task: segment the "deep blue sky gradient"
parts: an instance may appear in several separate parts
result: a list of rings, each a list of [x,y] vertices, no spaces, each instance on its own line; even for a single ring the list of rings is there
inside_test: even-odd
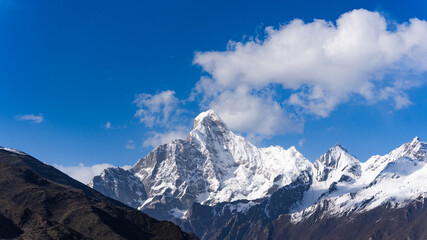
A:
[[[397,1],[132,1],[23,1],[1,0],[0,5],[0,146],[10,147],[22,150],[50,164],[75,165],[82,163],[89,165],[108,162],[117,165],[133,164],[152,149],[141,147],[143,140],[152,129],[147,129],[134,118],[136,107],[132,102],[139,93],[153,94],[166,90],[174,90],[178,98],[185,99],[202,74],[200,67],[192,65],[195,51],[224,51],[229,40],[240,41],[247,36],[262,35],[266,26],[278,26],[299,17],[308,23],[315,18],[335,21],[342,13],[359,8],[380,12],[389,19],[404,22],[413,17],[427,20],[427,3],[421,0]],[[414,104],[402,110],[394,110],[389,104],[381,102],[373,105],[362,104],[357,98],[339,106],[326,118],[307,117],[304,133],[276,136],[263,142],[261,146],[280,145],[286,148],[294,144],[308,159],[313,160],[338,141],[363,161],[373,154],[384,154],[417,136],[427,141],[427,86],[409,90],[408,95]],[[39,124],[15,120],[17,115],[43,113],[45,120]],[[135,140],[136,150],[125,149],[127,140]],[[187,115],[195,117],[199,110],[193,103]],[[112,124],[112,129],[105,129],[104,125],[109,120]],[[306,140],[301,148],[297,143],[301,138]]]

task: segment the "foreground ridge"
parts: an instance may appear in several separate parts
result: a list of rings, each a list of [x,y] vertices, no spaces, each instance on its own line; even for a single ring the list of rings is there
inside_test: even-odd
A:
[[[196,239],[195,236],[182,232],[179,227],[170,222],[156,220],[119,202],[107,197],[79,182],[69,177],[53,167],[49,166],[26,154],[16,150],[7,148],[0,148],[0,239],[117,239]]]

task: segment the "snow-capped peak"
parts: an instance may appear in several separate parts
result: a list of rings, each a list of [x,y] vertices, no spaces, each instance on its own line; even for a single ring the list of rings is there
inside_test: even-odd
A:
[[[349,153],[347,151],[342,145],[336,144],[314,162],[314,173],[316,182],[314,188],[321,190],[320,192],[327,190],[327,191],[331,192],[331,189],[336,189],[336,184],[344,184],[346,185],[353,182],[361,176],[361,164],[359,160]]]
[[[420,138],[416,137],[409,143],[408,143],[404,152],[404,154],[410,157],[413,157],[418,160],[424,160],[427,156],[427,143],[422,141]]]
[[[225,130],[229,130],[227,126],[221,118],[215,113],[213,109],[210,109],[210,110],[200,113],[194,120],[194,124],[193,129],[199,128],[205,126],[203,127],[210,126],[217,126]]]
[[[157,147],[144,158],[139,160],[132,169],[133,173],[138,177],[143,184],[147,193],[147,200],[139,207],[145,211],[159,204],[167,205],[170,210],[175,208],[185,211],[196,201],[203,204],[212,205],[222,202],[230,202],[244,199],[249,200],[261,199],[270,195],[276,190],[291,183],[303,172],[310,172],[313,165],[306,159],[293,146],[286,150],[281,147],[258,148],[242,137],[233,133],[212,109],[199,114],[194,121],[194,127],[185,140],[178,140]],[[166,215],[157,217],[167,219]]]
[[[334,207],[333,212],[347,212],[353,209],[358,209],[358,211],[364,211],[372,209],[388,202],[392,203],[396,206],[404,206],[407,201],[427,194],[427,189],[424,183],[427,170],[427,144],[416,136],[412,141],[404,144],[384,156],[377,155],[372,157],[362,165],[362,175],[355,184],[359,186],[352,187],[352,194],[342,194],[334,199],[332,199]]]
[[[329,149],[326,153],[321,156],[314,162],[314,165],[318,170],[320,166],[329,168],[329,170],[334,169],[344,170],[343,168],[350,164],[351,165],[356,164],[360,164],[360,161],[348,152],[346,148],[339,144],[336,144],[336,145]]]
[[[338,143],[336,143],[333,147],[328,150],[331,151],[341,151],[348,152],[346,148],[340,144]]]
[[[397,160],[403,157],[411,158],[417,160],[422,161],[427,159],[427,143],[423,142],[419,137],[415,137],[412,141],[404,144],[387,154],[383,156],[376,155],[367,160],[363,165],[364,175],[371,176],[365,181],[372,181],[388,164]]]

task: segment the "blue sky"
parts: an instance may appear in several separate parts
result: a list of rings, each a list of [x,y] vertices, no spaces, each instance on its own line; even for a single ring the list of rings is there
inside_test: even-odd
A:
[[[427,21],[427,4],[423,1],[407,1],[403,4],[392,1],[143,1],[21,1],[1,0],[0,6],[0,146],[15,148],[26,152],[50,164],[69,166],[102,164],[131,165],[150,151],[155,144],[186,133],[191,127],[191,120],[201,111],[213,107],[232,129],[254,141],[259,146],[280,145],[286,148],[293,145],[312,161],[336,143],[340,143],[362,161],[375,154],[384,154],[417,136],[427,139],[427,76],[424,64],[427,58],[425,46],[419,39],[424,36],[423,22],[416,24],[409,22],[412,17]],[[409,28],[396,38],[405,39],[408,49],[400,51],[402,43],[380,44],[373,48],[357,45],[354,53],[338,54],[331,60],[327,54],[316,55],[319,46],[307,39],[330,39],[346,29],[366,29],[357,21],[380,24],[382,18],[387,24],[385,35],[395,35],[397,27]],[[307,55],[287,52],[273,58],[272,53],[298,48],[310,50],[314,60],[306,63]],[[332,53],[340,53],[343,43],[339,39],[331,44]],[[259,111],[265,122],[252,117]],[[342,31],[337,26],[337,19],[342,19]],[[237,100],[241,102],[238,106],[228,107]],[[334,65],[348,60],[342,68]],[[286,42],[294,36],[296,43]],[[362,8],[368,11],[350,12]],[[420,31],[410,31],[417,26]]]

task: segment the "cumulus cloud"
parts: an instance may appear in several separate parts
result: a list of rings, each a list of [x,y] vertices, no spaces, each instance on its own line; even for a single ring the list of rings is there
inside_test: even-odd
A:
[[[210,102],[210,108],[213,108],[227,124],[232,129],[241,132],[248,132],[253,134],[272,135],[280,133],[297,132],[302,131],[302,121],[296,119],[295,115],[288,113],[281,107],[280,103],[276,102],[269,93],[250,93],[248,88],[244,86],[241,86],[234,89],[225,90]]]
[[[36,115],[32,114],[29,114],[25,115],[19,115],[15,116],[16,119],[22,121],[29,121],[37,124],[43,122],[44,118],[42,114]]]
[[[142,93],[137,96],[133,103],[137,105],[138,109],[134,116],[148,128],[153,129],[148,134],[142,144],[143,147],[155,147],[161,144],[169,143],[172,140],[185,138],[190,129],[190,121],[184,116],[182,107],[186,101],[182,101],[175,97],[175,92],[171,90],[168,90],[153,94]]]
[[[142,93],[137,96],[133,103],[137,105],[138,109],[135,115],[139,120],[142,123],[149,127],[153,127],[154,125],[161,126],[167,126],[173,114],[179,114],[178,109],[179,100],[175,96],[175,92],[170,90],[166,90],[154,95],[145,93]]]
[[[53,166],[71,177],[85,184],[88,184],[93,177],[100,174],[104,169],[112,167],[116,167],[115,166],[107,163],[100,164],[96,164],[91,166],[86,166],[82,163],[79,163],[78,166],[66,166],[54,164]],[[130,169],[132,167],[127,165],[122,167],[122,168],[126,169]]]
[[[188,131],[182,130],[170,130],[172,131],[160,132],[152,132],[150,137],[149,137],[143,142],[143,146],[146,147],[155,147],[159,145],[168,143],[176,139],[185,139],[188,133]]]
[[[306,23],[297,19],[276,29],[272,27],[265,28],[265,38],[244,42],[229,42],[226,51],[212,51],[195,53],[194,63],[200,66],[209,75],[202,77],[195,87],[191,99],[201,98],[200,103],[203,108],[212,107],[232,129],[264,135],[270,135],[292,131],[302,131],[304,116],[327,117],[338,105],[360,95],[366,104],[373,104],[379,101],[390,101],[397,110],[412,104],[404,90],[420,85],[416,76],[427,71],[427,22],[414,18],[402,24],[389,23],[380,13],[361,9],[344,13],[334,22],[316,19],[312,22]]]

